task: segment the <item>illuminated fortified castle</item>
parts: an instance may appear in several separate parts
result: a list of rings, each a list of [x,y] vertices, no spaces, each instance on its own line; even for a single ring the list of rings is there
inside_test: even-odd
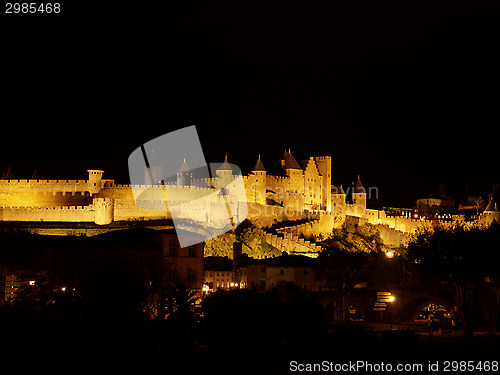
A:
[[[0,179],[0,221],[26,221],[93,222],[104,225],[116,221],[169,219],[169,213],[164,203],[153,202],[151,207],[138,208],[131,189],[155,189],[151,184],[135,185],[116,184],[114,180],[103,178],[104,170],[88,170],[88,180],[52,180],[40,179],[36,172],[31,179],[16,179],[10,170]],[[299,164],[288,150],[279,161],[274,175],[268,174],[260,157],[249,174],[243,177],[247,201],[240,203],[249,205],[248,213],[250,217],[264,216],[268,214],[276,216],[298,216],[305,212],[331,212],[332,207],[331,192],[331,156],[312,157]],[[217,187],[232,179],[233,171],[226,158],[223,164],[217,169],[215,177],[210,179],[194,179],[186,162],[181,165],[175,181],[166,182],[157,188],[165,189],[170,201],[183,202],[191,201],[208,195]],[[190,219],[204,221],[207,217],[197,217],[196,212],[190,212]],[[150,182],[148,176],[154,175],[154,167],[145,173],[145,182]],[[275,207],[271,211],[267,206]],[[217,218],[207,218],[212,221]]]
[[[181,203],[203,198],[204,204],[185,212],[186,218],[201,225],[209,223],[216,227],[219,219],[210,208],[210,195],[217,187],[221,187],[233,179],[233,171],[226,157],[213,178],[196,179],[186,163],[182,163],[175,179],[160,185],[151,185],[151,178],[155,173],[154,167],[146,171],[144,185],[117,184],[111,179],[103,179],[103,170],[88,170],[88,180],[42,180],[36,173],[29,179],[16,179],[10,170],[0,179],[0,221],[23,222],[54,222],[83,222],[107,225],[113,222],[122,222],[170,219],[170,213],[163,201],[148,200],[148,204],[135,204],[133,190],[153,191],[160,188],[169,196],[169,200]],[[431,223],[408,216],[390,216],[385,211],[366,209],[367,193],[359,177],[352,189],[352,204],[346,204],[346,195],[342,187],[332,186],[331,156],[312,157],[299,163],[288,149],[279,161],[268,170],[259,156],[252,170],[243,177],[246,196],[237,196],[246,201],[234,202],[238,208],[232,212],[233,217],[244,214],[258,227],[267,227],[278,221],[308,218],[310,223],[309,234],[330,233],[333,227],[344,225],[355,227],[360,224],[369,223],[378,226],[388,243],[401,243],[406,235]],[[485,225],[495,220],[500,221],[499,205],[492,200],[478,222]],[[152,194],[158,198],[163,194]]]

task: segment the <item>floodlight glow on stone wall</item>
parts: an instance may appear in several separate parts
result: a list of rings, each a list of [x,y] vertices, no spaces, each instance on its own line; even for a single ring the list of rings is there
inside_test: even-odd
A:
[[[189,246],[219,235],[233,229],[246,218],[248,212],[245,188],[240,169],[235,165],[224,162],[222,169],[220,164],[206,163],[195,125],[192,125],[163,135],[145,143],[132,152],[129,158],[129,172],[135,204],[141,209],[168,211],[174,223],[181,247]],[[190,232],[198,233],[198,236],[184,235]]]

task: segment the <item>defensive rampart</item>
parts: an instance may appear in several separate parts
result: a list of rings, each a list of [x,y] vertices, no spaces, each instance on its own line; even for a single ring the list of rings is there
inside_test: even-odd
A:
[[[86,206],[64,206],[42,207],[27,207],[5,206],[0,206],[0,221],[40,222],[94,222],[101,225],[110,224],[114,218],[114,203],[112,199],[94,198],[93,203]]]
[[[48,222],[52,221],[57,222],[94,222],[94,208],[92,204],[87,206],[65,206],[43,207],[17,207],[13,206],[9,207],[0,207],[0,221],[11,221]]]
[[[73,206],[81,206],[90,204],[92,201],[88,188],[87,180],[0,180],[0,206],[31,207]]]

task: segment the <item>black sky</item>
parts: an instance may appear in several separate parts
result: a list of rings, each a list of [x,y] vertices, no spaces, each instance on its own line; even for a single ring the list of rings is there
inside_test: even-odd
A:
[[[2,15],[1,51],[2,91],[2,147],[0,151],[0,171],[10,168],[20,177],[29,177],[35,168],[47,178],[85,178],[87,168],[104,168],[106,176],[127,184],[127,156],[140,144],[169,131],[196,124],[208,162],[222,161],[226,151],[230,160],[248,171],[261,153],[264,165],[272,165],[288,147],[297,159],[320,155],[333,156],[333,182],[347,186],[359,172],[365,185],[378,187],[382,204],[411,204],[415,197],[435,191],[439,182],[462,188],[466,184],[488,194],[491,184],[500,182],[498,166],[499,75],[500,7],[497,3],[351,2],[235,1],[189,2],[162,5],[151,2],[98,2],[77,0],[63,3],[61,15]]]

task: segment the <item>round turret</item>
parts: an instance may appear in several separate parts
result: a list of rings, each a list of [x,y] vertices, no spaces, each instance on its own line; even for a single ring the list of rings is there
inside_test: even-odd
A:
[[[111,223],[114,219],[114,200],[110,198],[96,198],[93,200],[94,212],[94,222],[99,225],[107,225]]]
[[[254,174],[265,174],[266,172],[266,170],[261,160],[261,158],[260,153],[257,161],[255,165],[251,171]]]
[[[480,217],[479,221],[481,224],[488,225],[492,224],[495,220],[498,223],[500,223],[500,206],[497,201],[493,195],[491,195],[489,203]]]
[[[216,173],[217,178],[215,181],[215,186],[218,190],[219,189],[227,185],[233,181],[234,180],[233,175],[233,171],[230,164],[229,165],[227,155],[226,153],[224,162],[221,166],[217,168]]]
[[[180,169],[177,174],[177,186],[190,186],[191,184],[192,179],[192,175],[191,171],[187,165],[185,158]]]
[[[354,211],[356,216],[363,216],[366,212],[366,206],[367,196],[366,191],[361,182],[359,174],[358,173],[358,178],[353,190],[352,195],[353,205]]]

